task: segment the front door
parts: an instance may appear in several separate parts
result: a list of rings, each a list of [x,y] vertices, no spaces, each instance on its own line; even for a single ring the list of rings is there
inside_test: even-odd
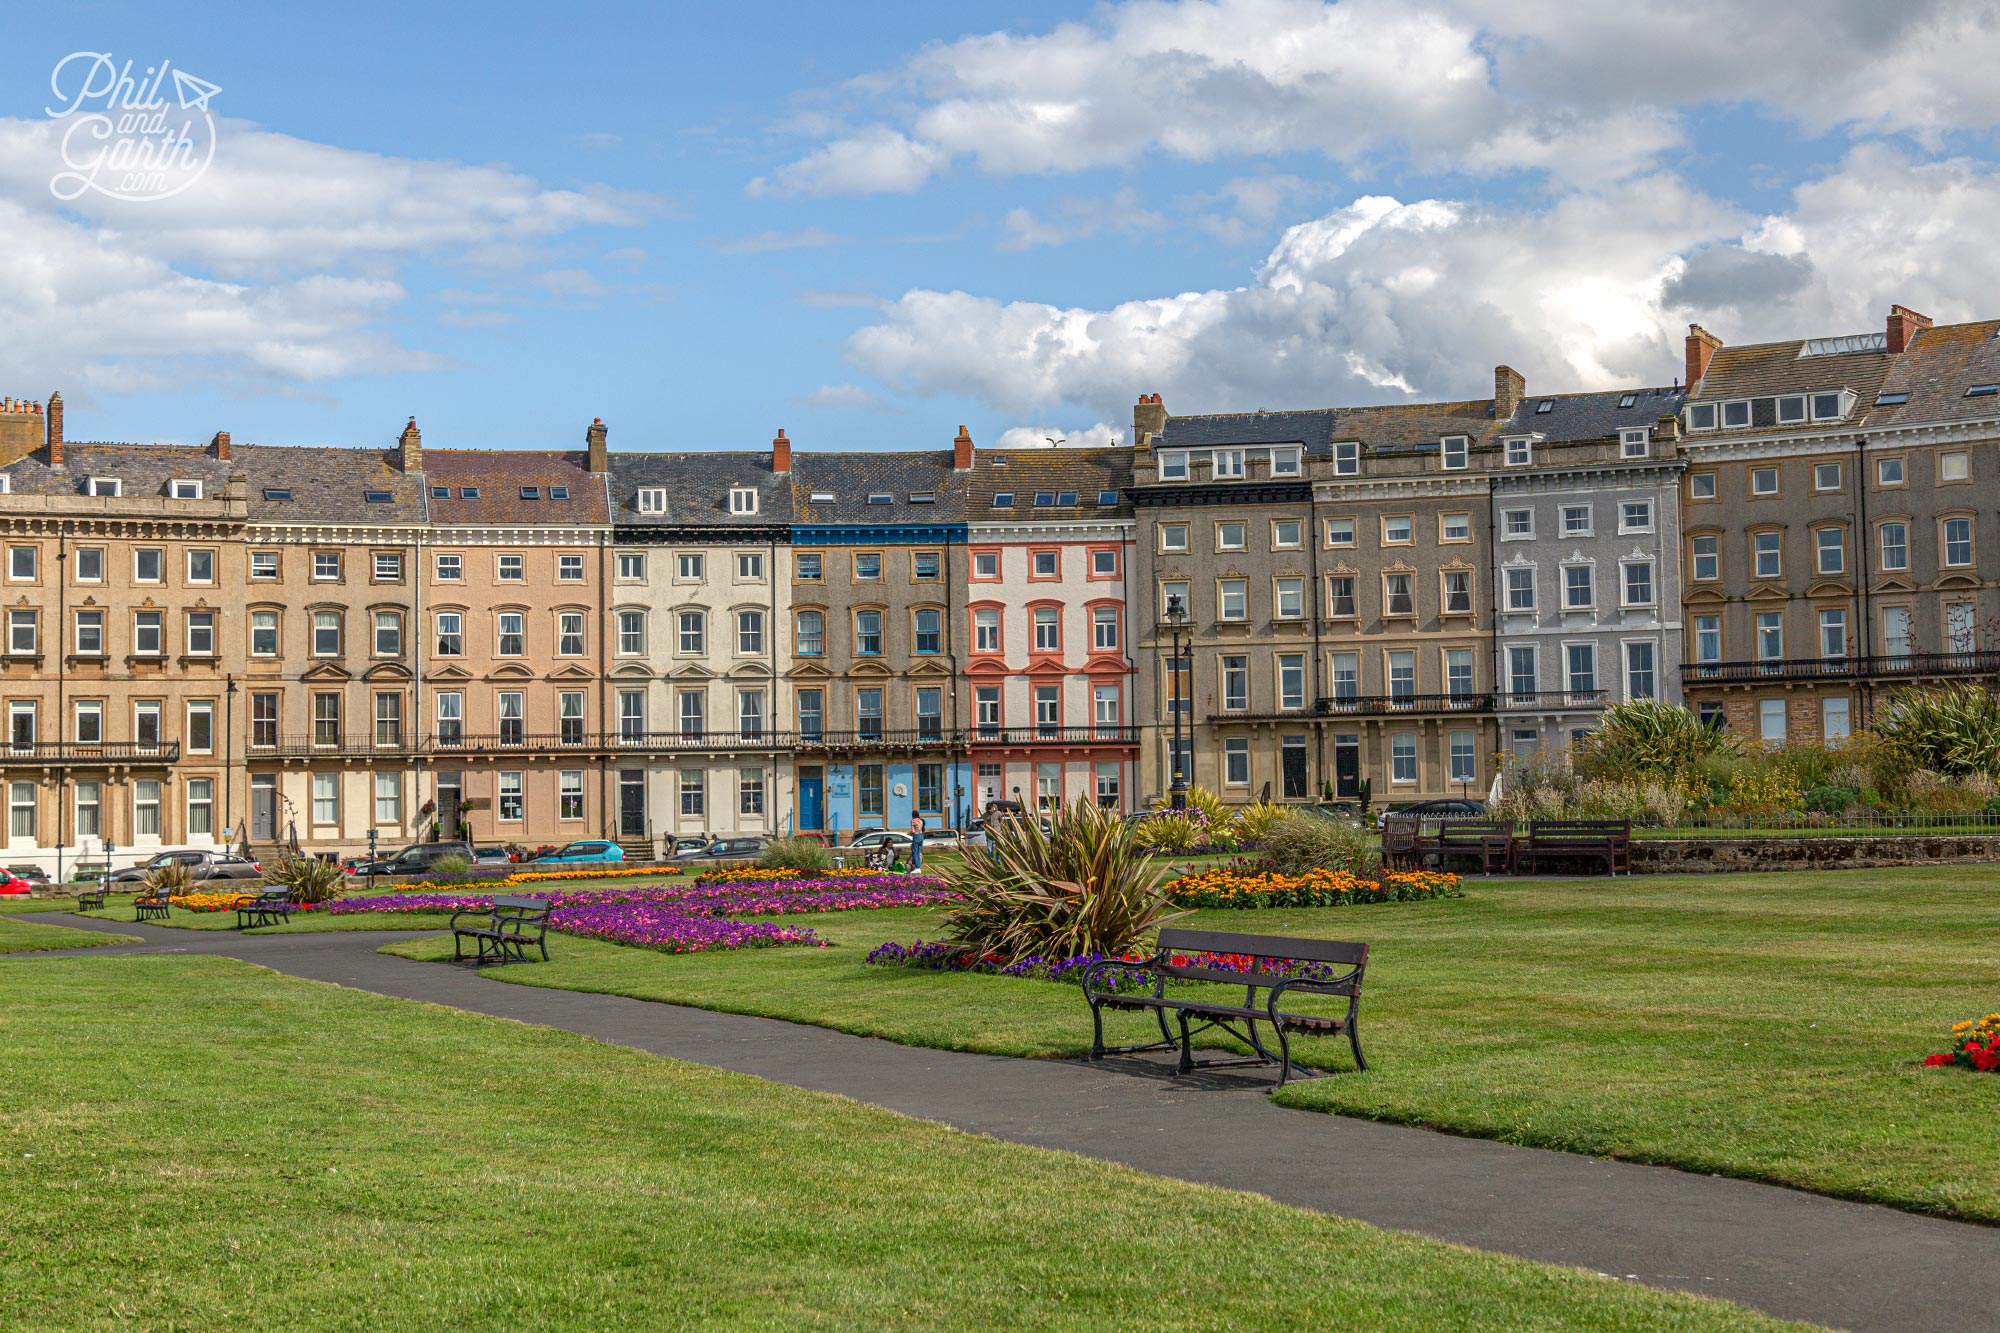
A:
[[[1335,738],[1335,765],[1336,795],[1340,797],[1358,797],[1360,789],[1359,741],[1357,736],[1343,735]]]
[[[815,766],[799,769],[798,782],[798,828],[803,831],[818,831],[824,827],[824,786],[823,771]]]
[[[277,779],[275,775],[252,775],[250,792],[251,802],[250,837],[255,841],[270,842],[277,838]]]
[[[1288,737],[1281,748],[1282,762],[1281,776],[1284,797],[1289,800],[1304,799],[1308,794],[1307,759],[1306,748],[1302,739],[1296,745]]]
[[[643,770],[621,770],[619,776],[619,828],[621,837],[643,837],[647,835],[645,776]]]

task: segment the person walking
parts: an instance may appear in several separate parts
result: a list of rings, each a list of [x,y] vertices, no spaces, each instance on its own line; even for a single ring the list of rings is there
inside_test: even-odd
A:
[[[921,870],[925,828],[921,814],[915,814],[912,819],[910,830],[911,838],[911,853],[910,868],[913,873]]]

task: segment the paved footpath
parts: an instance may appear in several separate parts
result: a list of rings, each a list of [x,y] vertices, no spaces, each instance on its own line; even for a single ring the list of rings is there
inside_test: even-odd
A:
[[[491,981],[462,968],[382,956],[379,945],[414,933],[370,932],[251,936],[102,922],[52,912],[26,918],[143,936],[147,944],[89,950],[89,954],[218,954],[250,961],[286,974],[562,1029],[628,1047],[824,1091],[997,1138],[1119,1162],[1150,1173],[1258,1192],[1283,1202],[1477,1247],[1735,1301],[1772,1314],[1870,1333],[1989,1333],[2000,1326],[2000,1229],[1951,1222],[1769,1186],[1280,1108],[1267,1101],[1268,1075],[1217,1073],[1176,1080],[1166,1064],[1135,1058],[1095,1066],[926,1050],[769,1019]]]

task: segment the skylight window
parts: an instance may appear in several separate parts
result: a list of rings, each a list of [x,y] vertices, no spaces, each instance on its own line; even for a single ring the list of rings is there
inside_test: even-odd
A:
[[[480,498],[480,489],[475,486],[473,487],[461,487],[459,491],[460,498],[468,500]]]
[[[1555,404],[1553,399],[1546,399],[1540,401],[1536,409],[1536,414],[1546,414],[1552,412],[1553,408]]]
[[[1004,455],[991,455],[991,465],[997,467],[1006,467],[1010,465],[1010,460],[1008,456]]]
[[[811,492],[809,498],[811,503],[834,503],[836,499],[836,493],[820,491],[818,492]]]
[[[1618,405],[1619,409],[1625,409],[1633,407],[1636,402],[1636,394],[1628,393],[1621,396]]]
[[[1115,490],[1103,490],[1098,493],[1097,504],[1101,506],[1113,506],[1118,503],[1119,492]]]
[[[431,498],[440,499],[446,499],[450,498],[450,488],[447,486],[434,486],[430,488],[430,494]]]
[[[537,486],[522,486],[520,489],[520,498],[527,500],[533,500],[541,498],[540,493],[540,488]]]
[[[1061,507],[1071,507],[1078,504],[1078,492],[1060,492],[1057,497],[1057,505]]]
[[[1993,396],[2000,393],[2000,384],[1984,384],[1971,386],[1966,392],[1965,396],[1969,397],[1982,396]]]
[[[1033,502],[1036,507],[1052,507],[1055,503],[1056,497],[1054,492],[1036,492]]]
[[[1806,340],[1800,356],[1814,356],[1846,353],[1886,351],[1887,347],[1887,334],[1885,330],[1872,333]]]
[[[870,493],[866,502],[871,505],[886,505],[893,503],[893,496],[888,493]]]
[[[935,495],[931,493],[914,493],[909,496],[909,502],[913,504],[935,504]]]
[[[1909,396],[1907,392],[1893,392],[1880,394],[1875,402],[1879,406],[1887,406],[1900,405],[1907,402]]]
[[[566,500],[570,498],[570,492],[568,487],[563,486],[550,487],[549,494],[549,498],[553,500]]]
[[[267,488],[263,490],[264,499],[268,501],[290,501],[293,497],[292,489],[287,488]]]
[[[1011,508],[1014,503],[1014,494],[1010,492],[996,492],[992,501],[993,508]]]
[[[382,490],[371,490],[364,493],[366,503],[390,503],[393,499],[391,492]]]

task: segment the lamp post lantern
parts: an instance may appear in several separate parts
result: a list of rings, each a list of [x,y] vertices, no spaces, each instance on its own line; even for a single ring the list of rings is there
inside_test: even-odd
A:
[[[1183,636],[1187,633],[1189,617],[1179,594],[1168,598],[1165,617],[1172,643],[1169,678],[1173,728],[1170,799],[1171,808],[1177,811],[1186,809],[1187,778],[1182,740],[1182,718],[1185,707],[1191,705],[1191,661],[1184,661]]]

